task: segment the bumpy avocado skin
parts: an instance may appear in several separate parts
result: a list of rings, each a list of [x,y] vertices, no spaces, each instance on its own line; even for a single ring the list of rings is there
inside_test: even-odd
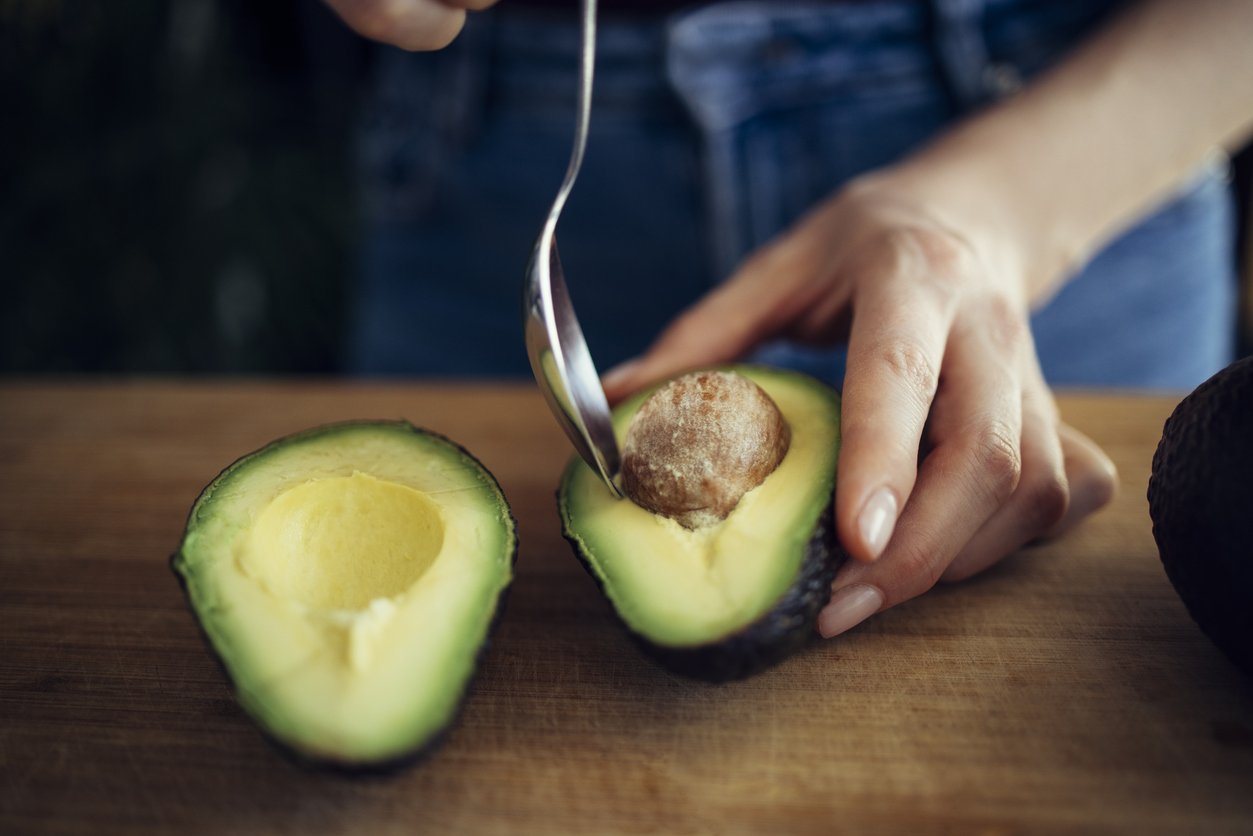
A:
[[[1244,671],[1253,676],[1253,356],[1232,364],[1204,383],[1180,403],[1167,421],[1153,460],[1148,495],[1153,531],[1166,573],[1192,616],[1204,633]]]
[[[327,754],[312,754],[289,744],[271,733],[262,723],[253,723],[261,735],[279,754],[303,768],[349,776],[380,776],[396,773],[423,761],[440,748],[460,718],[477,678],[473,675],[468,678],[447,724],[410,750],[384,760],[356,761]],[[362,420],[325,424],[285,436],[241,457],[225,468],[201,490],[191,507],[186,528],[191,525],[191,517],[203,496],[214,488],[224,476],[276,446],[357,426],[397,427],[441,442],[455,449],[481,469],[496,489],[513,535],[511,548],[507,558],[512,578],[517,558],[517,521],[496,477],[467,449],[444,435],[403,421]],[[169,562],[203,642],[233,692],[238,692],[238,686],[225,662],[218,654],[210,638],[201,614],[193,605],[186,575],[182,567],[182,544],[170,557]],[[472,667],[476,672],[505,611],[511,584],[507,584],[499,593],[487,634],[477,649]]]
[[[770,610],[756,621],[716,642],[697,646],[679,647],[660,645],[635,631],[614,611],[619,622],[643,652],[671,671],[708,682],[724,682],[745,678],[774,666],[816,638],[815,630],[818,613],[829,600],[831,583],[847,555],[836,539],[832,501],[821,517],[806,545],[804,557],[794,582]],[[567,523],[562,532],[580,562],[604,593],[604,585]]]

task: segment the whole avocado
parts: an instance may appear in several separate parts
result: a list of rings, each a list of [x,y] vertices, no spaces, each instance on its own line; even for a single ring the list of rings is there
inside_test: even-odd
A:
[[[1148,492],[1153,531],[1165,571],[1195,621],[1210,639],[1247,673],[1253,674],[1253,443],[1253,357],[1245,357],[1224,369],[1202,384],[1179,404],[1166,423],[1153,460]]]

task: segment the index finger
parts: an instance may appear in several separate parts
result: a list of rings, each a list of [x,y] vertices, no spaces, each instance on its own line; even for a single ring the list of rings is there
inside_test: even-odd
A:
[[[938,387],[941,364],[954,315],[953,295],[945,285],[924,274],[932,267],[911,234],[891,237],[873,259],[857,268],[865,272],[858,279],[841,411],[841,441],[836,494],[836,518],[840,539],[853,557],[872,562],[883,552],[917,477],[918,452],[925,424]]]

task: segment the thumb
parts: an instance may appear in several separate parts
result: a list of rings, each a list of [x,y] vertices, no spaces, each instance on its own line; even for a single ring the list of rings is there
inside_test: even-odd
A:
[[[607,397],[613,403],[644,387],[688,370],[727,362],[740,357],[768,335],[766,324],[751,307],[740,307],[726,292],[716,291],[698,302],[667,327],[645,353],[610,370],[603,379]]]
[[[620,364],[604,375],[603,382],[608,400],[615,404],[634,391],[687,370],[722,363],[736,358],[747,350],[749,341],[741,333],[731,330],[711,298],[694,305],[669,326],[644,354]]]
[[[616,403],[637,390],[685,371],[735,360],[784,329],[797,310],[798,271],[788,269],[790,259],[783,258],[780,247],[771,247],[754,255],[728,280],[691,306],[672,322],[643,354],[616,367],[605,374],[602,380],[609,402]]]

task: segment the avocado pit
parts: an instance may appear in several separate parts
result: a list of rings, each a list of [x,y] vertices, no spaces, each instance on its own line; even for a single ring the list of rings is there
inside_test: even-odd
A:
[[[790,428],[776,404],[757,384],[737,373],[729,371],[701,371],[678,377],[658,389],[641,406],[626,434],[622,462],[622,487],[627,496],[646,510],[674,519],[689,530],[713,525],[725,519],[746,493],[761,484],[784,458],[790,443]]]

